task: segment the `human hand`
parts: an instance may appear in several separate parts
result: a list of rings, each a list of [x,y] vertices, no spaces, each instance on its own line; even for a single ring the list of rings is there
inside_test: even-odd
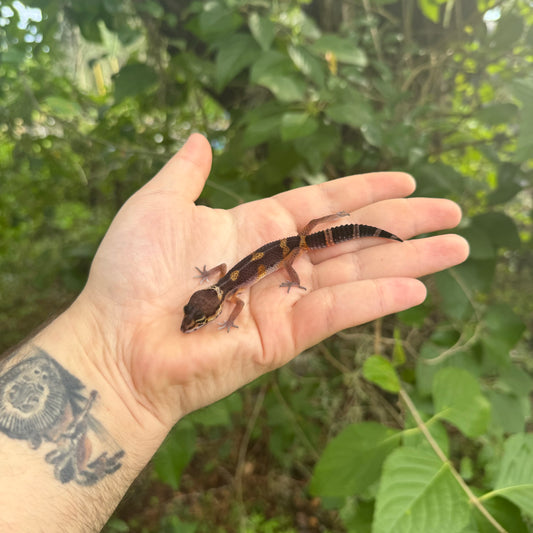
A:
[[[180,331],[184,305],[199,286],[194,267],[206,264],[209,268],[225,261],[229,267],[267,242],[294,234],[311,219],[343,210],[351,213],[350,221],[376,226],[408,239],[419,234],[455,227],[460,219],[460,210],[453,202],[441,199],[405,198],[415,190],[411,176],[395,172],[353,176],[290,191],[225,211],[195,205],[211,167],[211,149],[204,137],[194,134],[176,156],[146,185],[128,200],[112,223],[94,259],[88,282],[73,308],[81,311],[105,341],[103,350],[87,348],[86,352],[128,405],[168,427],[185,414],[217,400],[264,373],[285,364],[303,350],[338,331],[422,303],[426,293],[424,285],[415,278],[461,263],[468,255],[468,245],[458,235],[443,235],[400,243],[371,238],[352,241],[299,256],[294,265],[307,291],[292,290],[289,294],[278,286],[286,278],[283,269],[261,280],[249,290],[245,306],[237,321],[239,327],[228,334],[212,324],[188,335]],[[231,305],[227,305],[220,318],[228,316]]]

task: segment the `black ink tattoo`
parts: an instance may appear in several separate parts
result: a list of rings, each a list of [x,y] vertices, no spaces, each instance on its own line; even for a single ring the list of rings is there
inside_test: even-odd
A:
[[[81,485],[92,485],[104,477],[117,471],[121,466],[120,459],[124,456],[124,452],[111,438],[105,429],[89,412],[97,398],[97,391],[90,391],[88,399],[83,393],[84,385],[40,348],[34,348],[31,355],[7,369],[10,358],[0,366],[0,430],[10,438],[26,440],[32,449],[38,449],[43,442],[50,442],[54,448],[45,455],[46,462],[54,466],[54,476],[63,483],[73,481]],[[114,449],[113,453],[103,449],[95,459],[93,453],[95,440]]]

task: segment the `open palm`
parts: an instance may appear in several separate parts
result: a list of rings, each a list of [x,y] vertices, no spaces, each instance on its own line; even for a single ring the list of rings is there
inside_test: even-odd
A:
[[[300,256],[294,264],[307,291],[293,289],[289,294],[278,286],[287,278],[283,269],[259,282],[243,295],[246,305],[231,332],[219,331],[214,323],[188,335],[180,331],[184,305],[199,285],[194,266],[210,268],[224,261],[229,267],[264,243],[297,233],[309,220],[343,210],[351,213],[350,221],[380,227],[407,239],[422,233],[453,227],[460,221],[460,211],[453,202],[437,199],[404,198],[414,190],[414,180],[404,173],[379,173],[343,178],[319,185],[305,187],[228,210],[216,210],[194,204],[204,185],[211,166],[211,149],[203,136],[193,135],[183,149],[145,186],[126,203],[113,222],[96,255],[82,298],[89,303],[98,326],[114,349],[109,354],[132,394],[159,419],[169,423],[190,411],[217,400],[269,370],[281,366],[309,346],[338,331],[421,303],[425,296],[425,287],[415,278],[463,262],[468,252],[466,243],[457,235],[445,235],[400,243],[369,237]],[[220,318],[224,319],[232,309],[229,303]]]

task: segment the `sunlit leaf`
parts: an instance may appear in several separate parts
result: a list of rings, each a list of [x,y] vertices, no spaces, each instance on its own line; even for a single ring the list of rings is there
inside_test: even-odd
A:
[[[436,414],[454,425],[468,437],[475,437],[480,435],[487,429],[490,418],[490,405],[487,399],[482,394],[477,380],[468,372],[458,368],[448,367],[440,370],[435,376],[433,382],[433,396]]]
[[[432,451],[404,447],[393,452],[387,459],[383,468],[383,474],[377,496],[372,533],[410,533],[415,532],[460,533],[469,521],[470,509],[468,498],[453,476],[448,463],[442,463]]]
[[[347,426],[341,433],[331,440],[317,463],[311,482],[310,489],[313,494],[323,496],[348,496],[366,490],[368,486],[376,481],[380,474],[383,462],[391,451],[398,446],[400,435],[398,431],[373,422],[364,422]]]
[[[375,355],[366,359],[363,366],[363,376],[369,381],[389,392],[398,393],[400,389],[400,384],[399,379],[394,368],[389,360],[382,356]]]

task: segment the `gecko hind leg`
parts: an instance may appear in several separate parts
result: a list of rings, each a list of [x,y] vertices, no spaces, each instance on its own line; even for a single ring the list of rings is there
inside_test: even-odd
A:
[[[301,249],[297,248],[290,252],[290,253],[283,262],[283,265],[289,276],[289,280],[284,282],[280,284],[280,287],[287,287],[287,293],[289,293],[291,288],[294,287],[304,290],[308,289],[300,284],[299,276],[292,265],[292,264],[298,255]]]

